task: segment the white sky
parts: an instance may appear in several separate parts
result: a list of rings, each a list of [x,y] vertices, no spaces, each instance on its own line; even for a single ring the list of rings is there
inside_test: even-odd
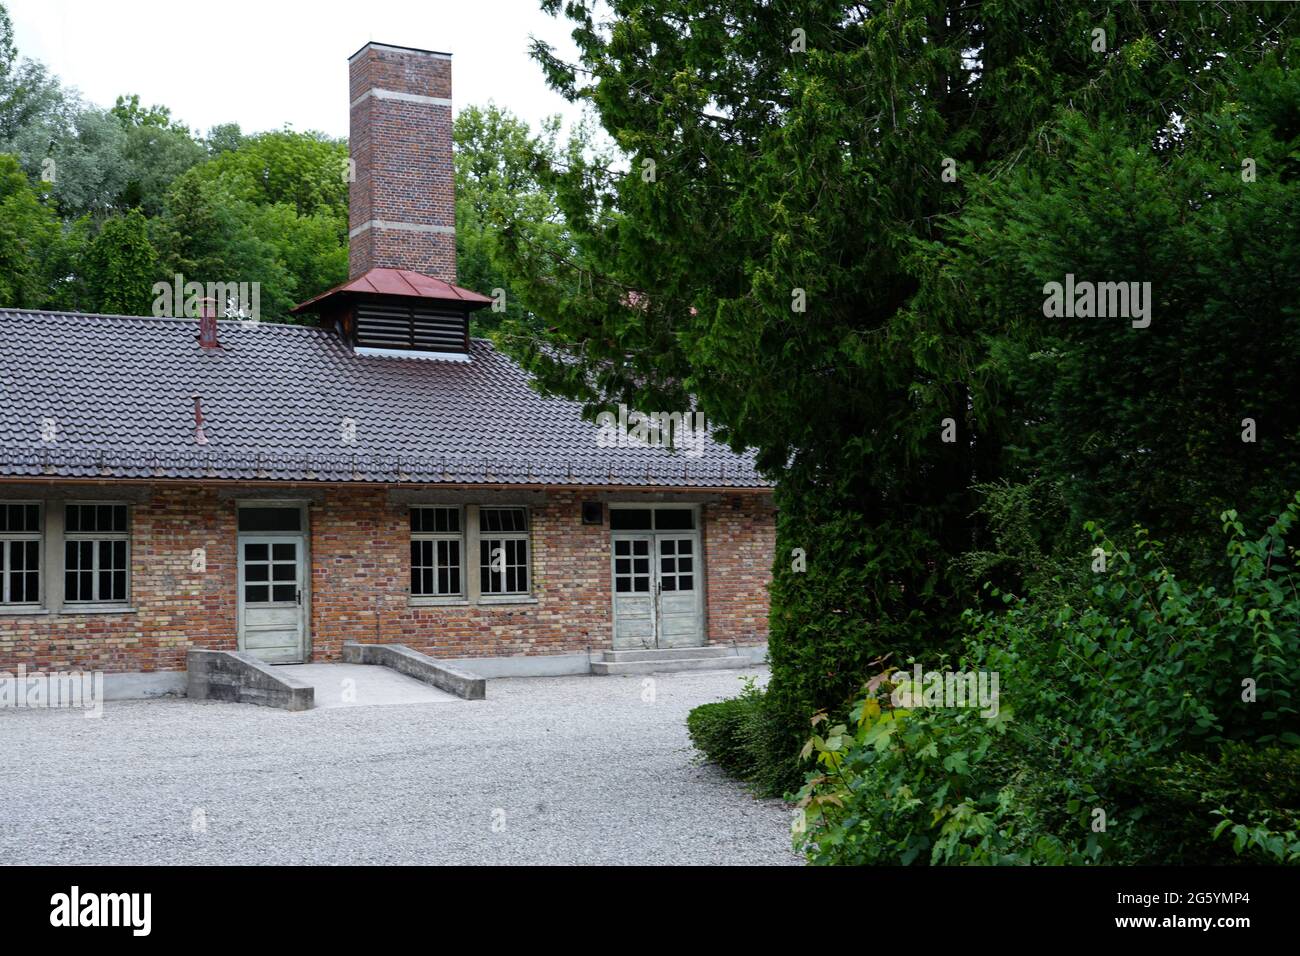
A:
[[[543,117],[560,112],[570,124],[582,115],[545,84],[539,67],[527,54],[530,34],[550,42],[566,59],[574,56],[570,22],[543,14],[534,0],[170,0],[1,0],[9,10],[20,56],[39,60],[92,103],[108,108],[119,94],[139,93],[143,105],[166,104],[176,119],[202,134],[220,122],[237,122],[246,134],[285,126],[346,137],[348,130],[347,58],[368,40],[453,53],[453,97],[456,107],[493,101],[536,126]]]

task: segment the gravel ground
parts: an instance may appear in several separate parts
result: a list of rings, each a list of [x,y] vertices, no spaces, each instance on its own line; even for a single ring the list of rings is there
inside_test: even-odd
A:
[[[108,702],[99,720],[68,711],[0,711],[0,747],[12,756],[0,770],[0,861],[10,863],[125,864],[799,864],[788,843],[789,811],[778,801],[756,801],[714,768],[700,763],[683,726],[689,708],[739,692],[739,670],[655,675],[653,702],[643,701],[645,678],[578,677],[489,680],[487,701],[319,709],[297,714],[254,706],[178,699]]]

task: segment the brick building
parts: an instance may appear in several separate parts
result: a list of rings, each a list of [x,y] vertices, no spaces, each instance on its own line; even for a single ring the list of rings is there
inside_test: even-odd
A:
[[[344,641],[401,643],[439,658],[477,661],[488,675],[585,671],[594,652],[621,648],[760,647],[766,639],[767,590],[774,538],[770,486],[755,473],[752,461],[700,435],[682,451],[634,441],[607,442],[572,402],[537,395],[516,363],[468,333],[470,314],[491,300],[456,285],[450,55],[369,43],[351,58],[350,281],[298,306],[313,325],[0,310],[0,671],[96,669],[116,678],[117,696],[178,688],[189,647],[246,650],[271,663],[335,660]]]

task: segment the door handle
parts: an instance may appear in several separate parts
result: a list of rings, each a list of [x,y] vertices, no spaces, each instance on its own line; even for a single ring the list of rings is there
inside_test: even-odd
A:
[[[296,589],[296,602],[300,607],[302,603],[301,597],[302,599],[302,594],[301,589]]]

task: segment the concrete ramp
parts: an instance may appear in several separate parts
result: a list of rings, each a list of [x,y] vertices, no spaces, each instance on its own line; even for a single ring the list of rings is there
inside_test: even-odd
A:
[[[354,642],[345,642],[342,649],[343,660],[350,663],[379,666],[389,668],[461,698],[473,700],[486,699],[486,679],[448,662],[435,659],[401,644],[362,644]]]
[[[246,653],[192,648],[187,651],[187,696],[194,700],[214,700],[254,704],[296,711],[310,710],[313,705],[312,687]]]
[[[348,663],[314,663],[297,665],[277,665],[274,670],[313,688],[315,707],[322,708],[453,702],[459,699],[454,695],[388,668]]]

